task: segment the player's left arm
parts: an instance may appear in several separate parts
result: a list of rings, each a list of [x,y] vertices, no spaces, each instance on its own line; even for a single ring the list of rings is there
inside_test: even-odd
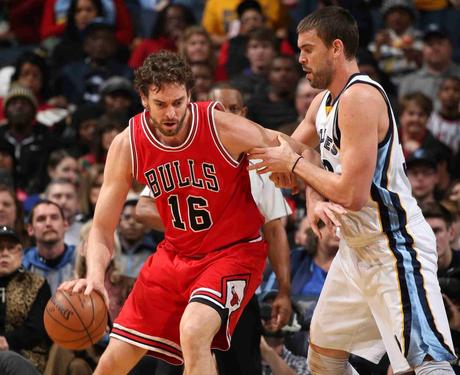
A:
[[[299,159],[293,171],[322,196],[350,210],[356,211],[361,209],[369,198],[372,179],[375,170],[379,135],[379,123],[387,113],[386,105],[382,97],[375,88],[368,85],[355,84],[342,94],[338,109],[338,118],[341,135],[341,145],[340,149],[342,169],[341,175],[323,169],[313,164],[304,158]],[[285,172],[291,170],[299,155],[288,143],[280,138],[281,146],[254,150],[251,157],[255,159],[262,159],[264,161],[253,166],[262,173],[273,172]]]

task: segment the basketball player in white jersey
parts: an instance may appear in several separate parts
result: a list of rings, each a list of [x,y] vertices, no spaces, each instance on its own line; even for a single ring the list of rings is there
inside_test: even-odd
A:
[[[273,172],[286,177],[288,173],[294,173],[308,184],[308,214],[314,228],[320,217],[331,225],[330,219],[340,222],[341,239],[339,251],[331,267],[312,320],[308,362],[313,374],[330,375],[357,374],[348,362],[349,353],[353,353],[377,363],[387,351],[395,375],[414,370],[417,375],[436,374],[454,374],[449,362],[455,358],[449,327],[436,275],[437,261],[435,237],[412,196],[409,183],[404,171],[404,159],[398,138],[395,118],[386,94],[379,84],[359,72],[355,57],[358,46],[358,32],[355,20],[341,7],[326,7],[307,16],[298,26],[298,45],[301,51],[299,60],[312,86],[325,90],[316,97],[293,137],[313,148],[319,146],[321,161],[310,150],[297,155],[284,140],[280,138],[281,146],[253,149],[251,158],[264,160],[253,167],[261,173]],[[339,204],[334,208],[325,208],[321,200],[328,200]]]

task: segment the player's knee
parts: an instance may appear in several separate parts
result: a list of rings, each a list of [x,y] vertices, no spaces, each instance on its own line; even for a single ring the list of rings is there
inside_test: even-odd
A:
[[[356,374],[352,368],[349,364],[347,358],[333,358],[319,353],[314,350],[310,347],[308,353],[307,362],[312,374],[315,375],[337,375],[352,374]]]
[[[181,346],[190,347],[198,347],[203,345],[210,344],[212,340],[212,335],[206,331],[208,331],[205,323],[195,317],[183,317],[180,323],[180,336]]]

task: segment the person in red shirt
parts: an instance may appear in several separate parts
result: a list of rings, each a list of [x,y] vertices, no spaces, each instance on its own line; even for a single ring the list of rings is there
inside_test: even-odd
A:
[[[133,117],[128,128],[115,138],[108,153],[103,184],[97,203],[92,227],[88,241],[87,266],[87,278],[64,283],[60,288],[68,291],[89,293],[95,289],[108,298],[104,285],[104,271],[112,255],[114,231],[133,178],[150,187],[165,228],[165,239],[158,245],[156,253],[147,259],[133,290],[114,324],[109,344],[96,369],[97,374],[127,373],[147,353],[176,365],[184,362],[186,374],[217,374],[210,348],[228,350],[233,331],[242,311],[260,283],[267,253],[266,244],[260,237],[259,228],[264,221],[251,195],[246,152],[255,146],[277,145],[279,133],[265,129],[250,121],[223,110],[218,102],[189,102],[193,81],[191,69],[180,55],[170,52],[162,51],[147,58],[141,68],[137,70],[135,80],[145,111]],[[302,150],[303,146],[293,143],[293,147]]]

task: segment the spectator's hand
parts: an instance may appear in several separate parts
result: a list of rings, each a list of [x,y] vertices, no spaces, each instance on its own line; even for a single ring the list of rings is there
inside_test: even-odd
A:
[[[103,297],[106,304],[107,308],[109,308],[109,297],[104,285],[104,281],[97,281],[89,279],[75,279],[77,280],[72,280],[64,282],[58,287],[58,290],[64,290],[70,293],[78,293],[84,291],[84,295],[88,295],[94,290],[100,293]]]
[[[460,333],[460,311],[459,306],[456,305],[450,298],[443,294],[443,298],[445,305],[446,310],[450,311],[449,317],[450,315],[449,321],[449,325],[452,330],[459,331]]]
[[[0,336],[0,351],[5,351],[9,350],[9,346],[7,341],[5,337],[4,336]]]
[[[391,43],[391,39],[388,30],[384,29],[377,32],[374,39],[377,48],[378,48],[383,45],[390,45]]]
[[[286,293],[279,292],[276,297],[272,305],[272,319],[276,321],[274,329],[277,330],[282,328],[288,323],[291,316],[292,310],[292,306],[291,302],[290,295]]]
[[[320,219],[324,223],[331,234],[335,235],[335,228],[342,226],[337,217],[347,213],[347,211],[340,205],[332,202],[317,201],[314,205],[307,210],[307,216],[313,231],[321,240],[322,236],[318,226]]]

